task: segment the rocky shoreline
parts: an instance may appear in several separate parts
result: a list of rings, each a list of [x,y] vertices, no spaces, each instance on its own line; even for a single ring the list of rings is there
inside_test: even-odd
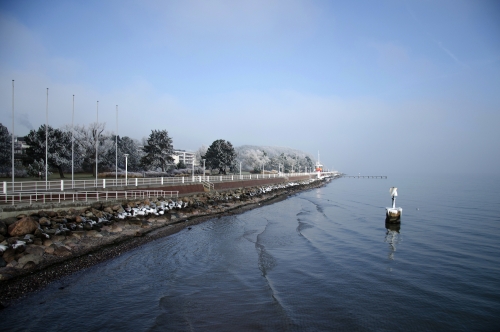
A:
[[[324,185],[329,179],[288,182],[288,183],[196,194],[176,199],[168,199],[159,197],[142,200],[124,201],[118,204],[104,205],[99,202],[87,208],[55,211],[39,211],[0,220],[0,308],[4,307],[12,301],[44,287],[62,277],[118,256],[122,253],[159,238],[173,234],[183,229],[210,219],[225,215],[236,214],[252,209],[264,204],[271,204],[297,192]]]

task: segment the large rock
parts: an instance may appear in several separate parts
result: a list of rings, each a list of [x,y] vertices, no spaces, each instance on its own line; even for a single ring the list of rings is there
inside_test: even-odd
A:
[[[42,258],[42,257],[38,255],[32,254],[27,254],[18,259],[18,263],[23,266],[30,261],[35,263],[37,266]]]
[[[32,261],[28,261],[22,268],[26,270],[30,270],[35,268],[37,264],[36,263]],[[21,265],[23,264],[18,264]]]
[[[39,212],[38,210],[38,215],[40,218],[43,217],[49,217],[49,216],[46,211],[40,210]]]
[[[34,236],[37,238],[45,238],[45,237],[42,230],[38,229],[36,229],[34,233]]]
[[[54,244],[52,245],[57,247],[54,250],[53,254],[59,257],[64,257],[69,256],[72,254],[70,248],[66,246],[63,245],[59,246]]]
[[[50,226],[51,224],[50,220],[46,217],[41,217],[39,220],[39,224],[42,226]]]
[[[45,249],[43,246],[31,245],[29,247],[28,245],[25,251],[26,253],[35,255],[39,256],[43,255]]]
[[[15,255],[16,253],[14,249],[13,248],[9,248],[5,250],[2,256],[4,260],[8,263],[9,263],[14,260],[15,260]]]
[[[100,211],[96,209],[92,209],[91,212],[93,215],[94,216],[98,218],[102,218],[103,217],[103,213]]]
[[[58,215],[58,213],[54,211],[46,211],[46,212],[48,216],[48,217],[53,218],[57,217]]]
[[[39,224],[32,218],[28,216],[21,219],[20,219],[11,225],[9,226],[8,231],[9,235],[12,236],[23,236],[27,234],[31,234],[35,232],[35,231],[39,226]]]

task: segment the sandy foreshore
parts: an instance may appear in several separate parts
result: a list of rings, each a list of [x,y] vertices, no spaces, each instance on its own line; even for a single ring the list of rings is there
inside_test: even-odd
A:
[[[159,238],[173,234],[193,225],[198,224],[210,219],[232,214],[236,214],[284,199],[295,193],[325,185],[327,180],[318,180],[314,181],[305,181],[288,186],[279,185],[275,186],[243,188],[221,192],[215,192],[185,196],[181,199],[189,208],[173,209],[162,215],[157,214],[129,217],[122,220],[116,217],[120,210],[124,207],[155,205],[153,200],[123,202],[118,206],[100,206],[101,210],[96,208],[98,204],[94,204],[92,208],[78,211],[71,210],[51,215],[53,219],[46,217],[43,211],[26,216],[21,214],[18,219],[30,217],[37,221],[39,230],[32,232],[38,236],[27,236],[32,240],[25,240],[24,248],[19,247],[13,248],[22,237],[11,237],[3,241],[12,244],[3,253],[4,264],[11,260],[6,266],[0,268],[0,308],[7,306],[12,301],[40,289],[65,276],[118,256],[123,253]],[[40,229],[51,233],[55,227],[57,235],[40,234]],[[105,219],[100,225],[90,219],[93,213],[92,219],[99,221]],[[89,223],[85,225],[85,218],[78,215],[87,216]],[[64,227],[57,222],[63,219],[65,220]],[[74,230],[69,229],[73,224],[79,227]],[[98,219],[101,215],[110,217]],[[39,226],[44,224],[50,227]],[[66,218],[61,218],[61,213]]]

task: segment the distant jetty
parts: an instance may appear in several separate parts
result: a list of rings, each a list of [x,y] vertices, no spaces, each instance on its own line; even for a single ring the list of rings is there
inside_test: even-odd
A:
[[[369,178],[378,179],[387,179],[387,176],[383,175],[362,175],[364,176],[358,175],[342,175],[342,177],[349,178],[366,178],[371,179]]]

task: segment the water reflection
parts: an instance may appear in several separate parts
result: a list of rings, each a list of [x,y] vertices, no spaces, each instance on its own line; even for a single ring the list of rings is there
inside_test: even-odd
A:
[[[396,245],[400,243],[401,239],[400,228],[401,230],[401,224],[399,223],[396,224],[392,223],[387,223],[386,221],[385,225],[386,229],[386,233],[384,242],[389,243],[389,247],[390,251],[388,257],[390,260],[394,260],[394,253],[396,250]]]

